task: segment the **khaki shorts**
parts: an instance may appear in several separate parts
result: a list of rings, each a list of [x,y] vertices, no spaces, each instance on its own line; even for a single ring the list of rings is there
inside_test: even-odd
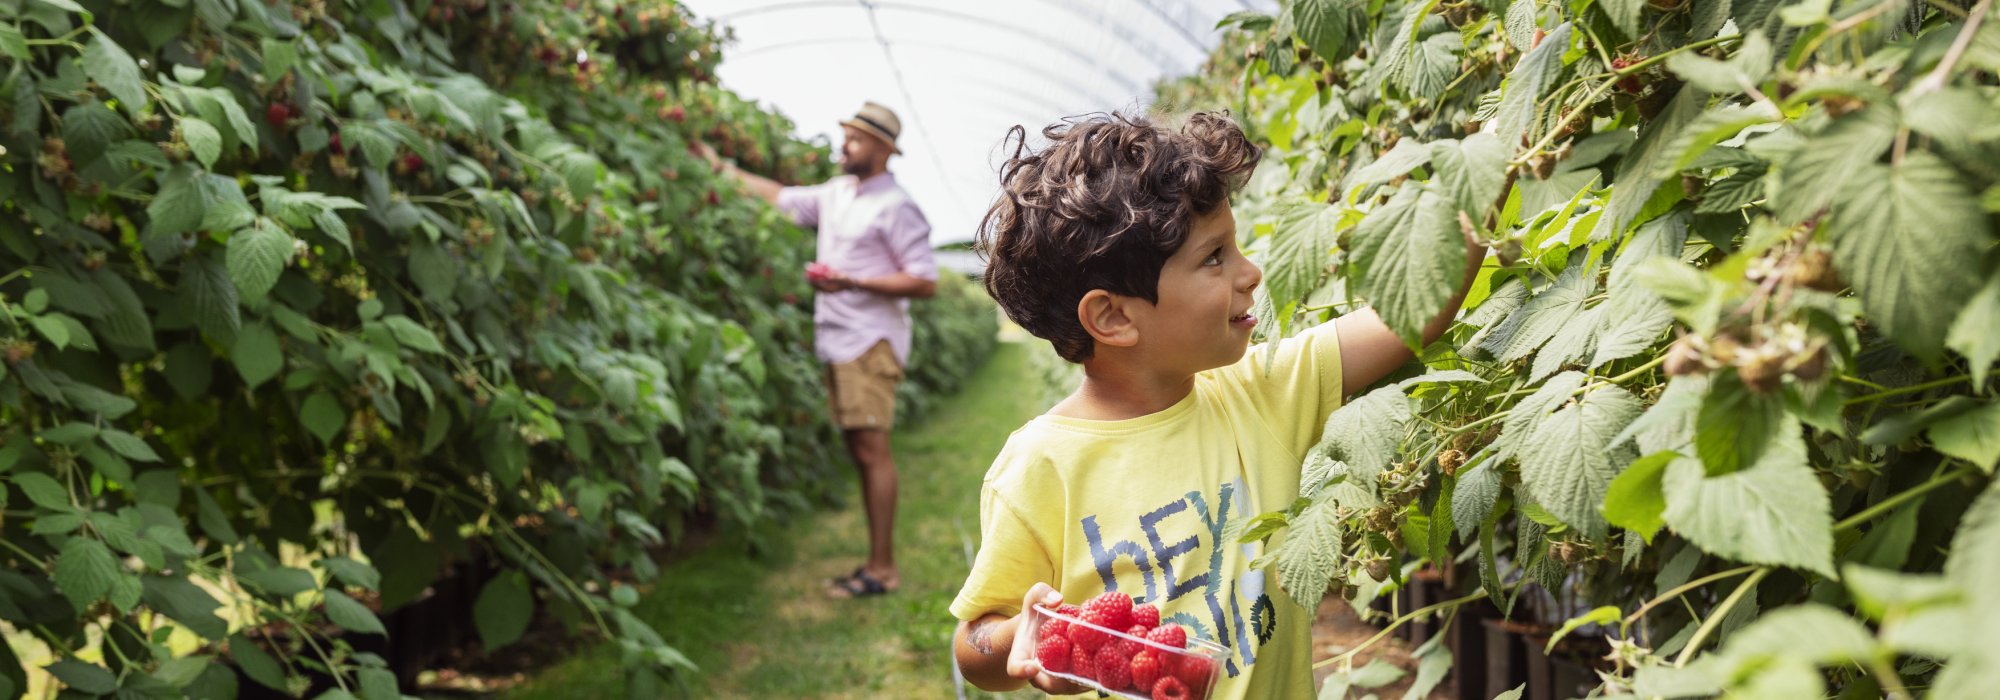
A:
[[[903,376],[903,370],[887,341],[879,341],[858,358],[848,363],[829,363],[826,375],[830,410],[836,425],[843,429],[889,429],[893,426],[896,388]]]

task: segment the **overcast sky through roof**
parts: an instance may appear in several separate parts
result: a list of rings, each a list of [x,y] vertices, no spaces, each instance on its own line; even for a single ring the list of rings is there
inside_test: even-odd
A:
[[[902,120],[901,155],[889,167],[928,215],[936,244],[968,240],[996,191],[1000,140],[1017,123],[1033,131],[1068,115],[1145,106],[1154,80],[1196,71],[1218,39],[1215,23],[1229,13],[1246,9],[1275,12],[1276,0],[683,0],[697,15],[735,30],[736,42],[725,48],[719,76],[725,86],[787,114],[805,136],[823,135],[837,145],[841,122],[867,99],[893,108]]]

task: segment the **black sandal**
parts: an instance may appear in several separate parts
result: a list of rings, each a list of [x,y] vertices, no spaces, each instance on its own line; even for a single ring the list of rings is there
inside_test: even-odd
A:
[[[854,578],[862,576],[865,571],[865,567],[858,567],[847,574],[833,577],[827,580],[829,586],[845,588],[847,583]]]
[[[836,579],[834,586],[846,593],[846,598],[851,599],[879,596],[889,593],[889,589],[880,581],[867,574],[864,569],[858,568],[850,575],[842,579]]]

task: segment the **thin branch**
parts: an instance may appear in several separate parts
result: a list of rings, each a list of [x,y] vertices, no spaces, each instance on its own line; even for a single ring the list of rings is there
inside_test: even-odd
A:
[[[1753,572],[1759,567],[1755,565],[1748,565],[1702,577],[1676,587],[1648,601],[1624,619],[1623,624],[1626,628],[1635,623],[1653,608],[1675,599],[1692,590],[1716,581]]]
[[[1859,526],[1917,497],[1954,482],[1977,469],[1971,466],[1964,466],[1957,469],[1944,469],[1930,480],[1918,486],[1898,493],[1834,525],[1833,532],[1838,534]]]
[[[1883,399],[1906,394],[1915,393],[1968,381],[1970,377],[1965,374],[1910,386],[1896,388],[1847,400],[1844,405],[1854,405]]]
[[[1772,568],[1762,567],[1739,585],[1707,618],[1689,641],[1675,662],[1675,667],[1684,667],[1693,657],[1702,644],[1715,632],[1731,610],[1762,580],[1772,572]]]
[[[1488,592],[1482,588],[1476,592],[1459,598],[1430,605],[1399,616],[1376,634],[1356,647],[1341,654],[1319,662],[1313,665],[1314,669],[1322,668],[1337,663],[1350,660],[1356,654],[1365,650],[1386,637],[1398,627],[1415,619],[1446,608],[1453,608],[1488,597]]]
[[[1992,5],[1993,0],[1981,0],[1972,10],[1964,26],[1955,38],[1947,52],[1930,74],[1916,84],[1910,91],[1910,97],[1920,96],[1942,88],[1948,78],[1951,71],[1962,57],[1981,26]]]
[[[1620,69],[1612,71],[1609,77],[1586,97],[1579,108],[1573,110],[1546,133],[1543,139],[1509,162],[1517,164],[1524,163],[1543,151],[1559,137],[1570,123],[1588,111],[1585,107],[1595,103],[1624,77],[1639,73],[1663,61],[1671,55],[1740,39],[1742,35],[1732,35],[1695,42],[1664,51]]]

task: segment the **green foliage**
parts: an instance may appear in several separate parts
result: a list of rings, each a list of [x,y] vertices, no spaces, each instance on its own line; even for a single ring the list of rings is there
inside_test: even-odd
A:
[[[55,651],[51,675],[79,695],[234,697],[241,678],[293,695],[315,682],[373,699],[399,693],[383,659],[353,649],[447,571],[499,569],[479,598],[481,641],[494,648],[519,638],[538,611],[621,644],[635,691],[688,668],[684,657],[604,593],[661,575],[652,552],[678,542],[691,519],[747,527],[821,503],[839,471],[802,275],[812,239],[769,208],[734,191],[687,148],[697,136],[756,172],[798,183],[832,176],[826,144],[794,140],[790,123],[712,84],[719,36],[672,2],[421,0],[304,3],[33,0],[0,4],[0,124],[0,477],[11,492],[0,619]],[[992,309],[955,280],[944,302],[918,304],[919,394],[953,385],[991,343]],[[28,689],[12,653],[0,662],[0,698]]]
[[[957,390],[973,368],[980,366],[994,349],[999,328],[999,315],[996,308],[977,283],[961,275],[947,271],[941,272],[935,297],[912,303],[913,349],[903,382],[897,386],[898,421],[919,419],[929,411],[934,400]]]
[[[1233,107],[1268,155],[1236,202],[1236,215],[1267,274],[1265,336],[1278,338],[1365,302],[1409,343],[1456,291],[1463,238],[1492,247],[1456,326],[1393,385],[1365,392],[1330,417],[1322,443],[1304,459],[1300,504],[1238,525],[1262,538],[1289,526],[1291,539],[1271,554],[1283,588],[1301,602],[1400,582],[1406,561],[1477,566],[1477,589],[1529,624],[1598,640],[1613,653],[1600,666],[1607,695],[1819,696],[1833,692],[1961,697],[1994,684],[1992,655],[1969,641],[1983,626],[1977,568],[1992,535],[1992,472],[2000,450],[1991,378],[2000,300],[1995,210],[2000,149],[1993,3],[1819,2],[1290,2],[1274,17],[1241,14],[1203,76],[1162,85],[1161,102],[1182,107]],[[1362,674],[1341,669],[1321,697],[1343,697]]]

